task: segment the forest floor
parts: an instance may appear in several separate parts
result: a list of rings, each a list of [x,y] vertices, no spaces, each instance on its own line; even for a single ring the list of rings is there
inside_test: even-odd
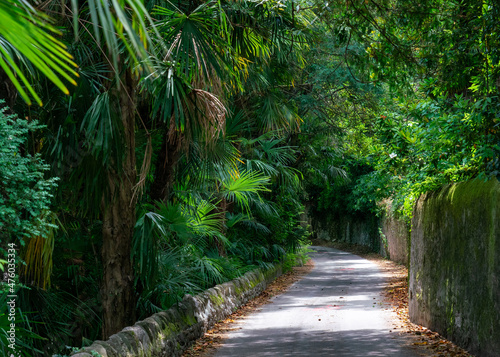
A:
[[[424,355],[432,357],[474,357],[469,353],[438,334],[422,326],[410,322],[408,312],[408,271],[406,267],[386,259],[375,253],[370,252],[366,247],[339,243],[335,244],[315,240],[314,245],[326,246],[352,253],[376,263],[387,278],[388,283],[384,292],[385,303],[390,305],[397,315],[397,319],[393,321],[394,327],[407,334],[414,348]],[[305,266],[295,267],[289,272],[281,276],[268,286],[262,294],[250,301],[224,320],[219,322],[181,356],[184,357],[212,357],[224,341],[228,332],[237,329],[236,322],[255,312],[263,305],[269,303],[271,298],[284,292],[294,283],[310,272],[314,267],[311,259]]]

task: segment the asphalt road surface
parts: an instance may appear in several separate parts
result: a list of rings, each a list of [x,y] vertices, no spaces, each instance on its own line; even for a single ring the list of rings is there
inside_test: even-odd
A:
[[[346,357],[381,356],[416,357],[421,355],[408,346],[408,339],[394,329],[394,313],[389,307],[384,305],[382,295],[385,279],[376,264],[354,255],[331,248],[321,247],[312,247],[315,251],[312,256],[316,266],[311,273],[295,284],[285,293],[274,298],[272,303],[263,306],[261,310],[249,316],[230,333],[215,356],[220,357],[237,357],[250,356],[254,357],[309,356],[318,357],[323,356]]]

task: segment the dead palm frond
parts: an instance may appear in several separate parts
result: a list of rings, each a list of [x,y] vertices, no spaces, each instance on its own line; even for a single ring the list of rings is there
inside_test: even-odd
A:
[[[52,270],[53,268],[53,254],[55,238],[55,230],[58,226],[58,220],[56,214],[48,211],[43,213],[46,216],[41,219],[44,220],[50,219],[50,225],[46,231],[45,235],[40,235],[29,238],[25,249],[23,253],[23,259],[25,263],[22,269],[22,274],[25,280],[28,284],[37,286],[44,290],[50,287]]]

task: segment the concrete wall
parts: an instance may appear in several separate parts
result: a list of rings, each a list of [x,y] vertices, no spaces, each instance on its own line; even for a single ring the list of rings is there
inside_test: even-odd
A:
[[[422,195],[416,203],[412,225],[409,306],[410,318],[415,323],[423,325],[438,332],[478,356],[499,356],[500,346],[500,182],[496,179],[485,182],[478,179],[464,183],[448,185],[438,191]]]
[[[99,355],[103,357],[125,357],[129,356],[146,357],[161,356],[168,357],[179,356],[218,321],[223,319],[248,301],[261,293],[269,283],[281,274],[281,267],[277,267],[265,271],[259,270],[252,271],[237,279],[212,288],[197,296],[186,295],[182,302],[166,311],[157,313],[113,335],[106,341],[95,341],[92,345],[72,354],[73,357],[89,357]]]

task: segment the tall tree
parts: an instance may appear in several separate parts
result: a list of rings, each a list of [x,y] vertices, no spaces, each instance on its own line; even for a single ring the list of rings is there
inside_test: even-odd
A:
[[[146,26],[152,24],[148,14],[141,1],[130,0],[125,3],[113,3],[113,14],[106,3],[99,1],[88,3],[94,34],[103,36],[101,40],[106,49],[102,53],[103,58],[112,58],[108,62],[111,78],[102,88],[101,94],[97,96],[85,119],[88,150],[99,157],[104,168],[103,177],[104,187],[100,205],[102,220],[102,258],[104,271],[101,292],[103,312],[103,338],[107,338],[135,321],[135,306],[134,277],[131,260],[131,252],[134,226],[136,222],[136,214],[135,210],[137,196],[133,194],[137,181],[135,144],[137,92],[138,74],[137,66],[140,59],[146,59],[146,46],[149,42]],[[94,140],[103,119],[111,121],[117,130],[108,134],[108,139],[114,140],[114,144],[121,144],[121,148],[113,147],[111,152],[102,152],[107,146]],[[104,10],[107,15],[99,18],[94,14],[95,8]],[[124,45],[129,49],[127,53],[119,49]],[[103,103],[100,102],[103,97],[109,99]],[[118,33],[116,38],[109,33]],[[132,11],[126,10],[127,5]],[[102,32],[98,27],[103,26]]]
[[[65,40],[71,43],[71,48],[82,65],[81,76],[78,83],[81,87],[72,90],[69,97],[59,99],[48,89],[50,105],[56,109],[53,113],[42,110],[29,112],[33,116],[43,118],[55,135],[47,137],[47,141],[53,148],[49,153],[54,160],[53,165],[67,171],[60,172],[69,181],[64,186],[73,192],[75,201],[82,200],[83,204],[79,205],[85,216],[102,219],[102,259],[104,271],[101,290],[103,314],[103,338],[108,337],[134,321],[135,307],[134,279],[131,261],[131,248],[135,219],[135,203],[134,188],[137,182],[135,150],[137,84],[141,73],[147,72],[147,47],[150,42],[148,31],[155,32],[151,19],[141,0],[129,0],[109,3],[101,0],[92,0],[85,2],[53,2],[45,4],[43,9],[67,29]],[[77,167],[64,167],[70,156],[76,154],[79,161]],[[63,108],[59,107],[59,103],[67,103]]]

